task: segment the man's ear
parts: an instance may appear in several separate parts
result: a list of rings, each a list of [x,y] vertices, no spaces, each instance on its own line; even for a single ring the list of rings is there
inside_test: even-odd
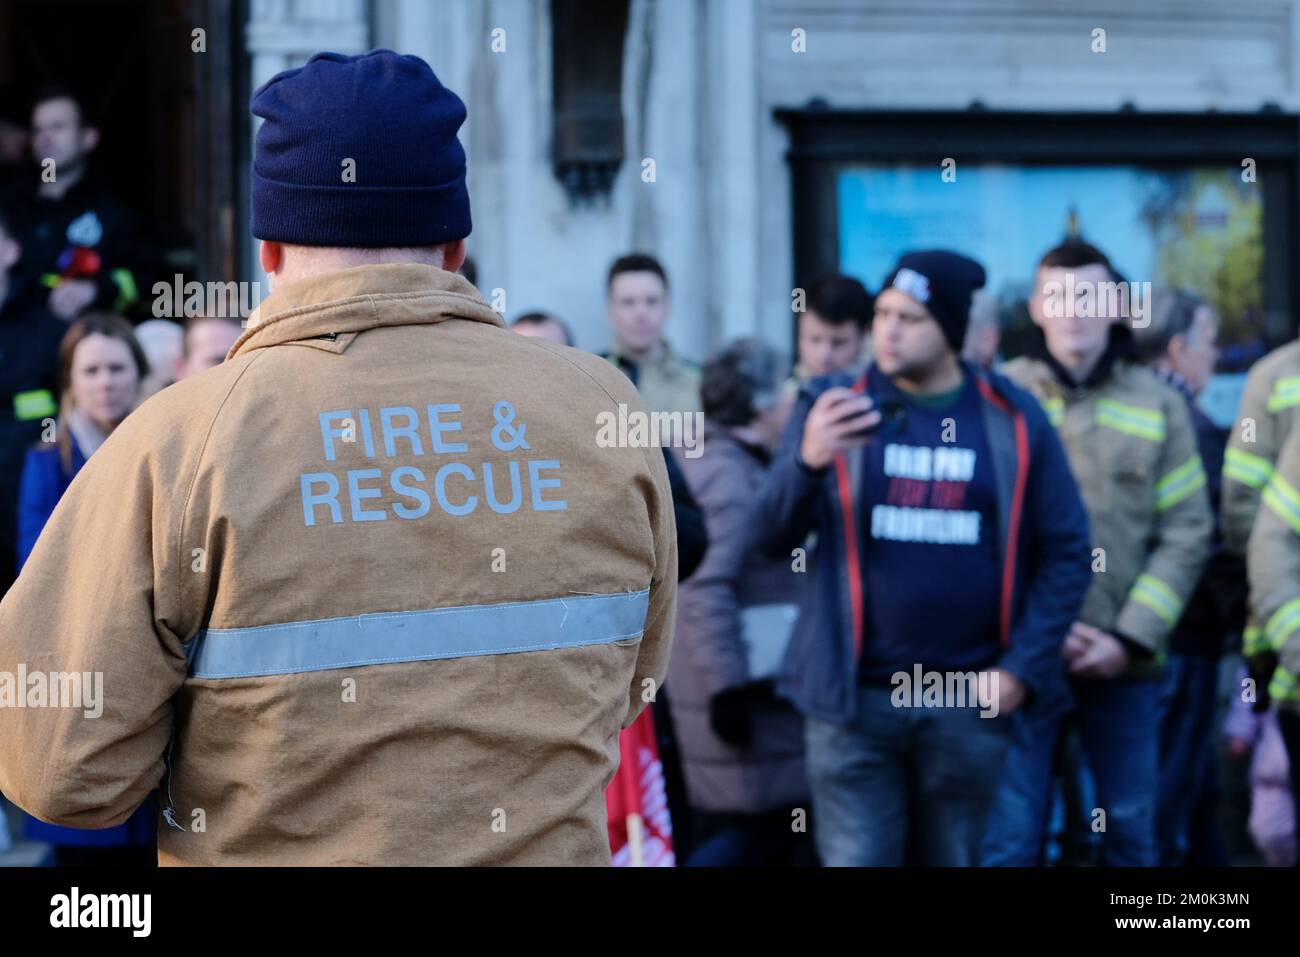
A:
[[[1028,311],[1032,322],[1039,328],[1043,328],[1045,322],[1044,307],[1045,297],[1040,288],[1036,285],[1027,303]]]
[[[274,241],[260,240],[259,245],[259,261],[264,272],[270,275],[274,274],[282,267],[284,255],[283,244]]]
[[[1052,319],[1061,317],[1068,308],[1077,308],[1075,304],[1065,302],[1065,296],[1071,281],[1069,272],[1037,267],[1034,272],[1031,293],[1027,306],[1031,321],[1038,327],[1045,330]]]
[[[466,241],[462,238],[443,245],[443,269],[449,272],[458,272],[465,261],[467,252]]]
[[[87,153],[93,152],[98,146],[100,139],[100,130],[96,127],[90,126],[84,128],[81,135],[81,140],[82,150]]]
[[[1179,360],[1184,356],[1187,348],[1187,336],[1181,333],[1171,336],[1166,347],[1166,356],[1172,360]]]

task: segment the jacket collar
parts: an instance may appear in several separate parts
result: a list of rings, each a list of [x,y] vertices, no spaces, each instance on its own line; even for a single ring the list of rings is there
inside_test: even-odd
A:
[[[650,358],[642,360],[633,358],[620,349],[617,341],[613,342],[606,357],[622,368],[629,366],[636,368],[653,368],[667,377],[675,375],[679,370],[680,363],[666,338],[661,338],[658,347]]]
[[[93,162],[85,169],[82,176],[57,199],[42,195],[36,185],[35,179],[31,183],[33,190],[32,195],[38,205],[62,206],[93,202],[103,191],[103,183]]]
[[[506,328],[500,316],[484,302],[472,284],[459,275],[432,266],[406,263],[360,266],[277,285],[273,292],[250,314],[246,329],[229,351],[227,359],[269,346],[330,336],[343,342],[338,352],[359,332],[382,326],[437,323],[449,319],[467,319]]]
[[[1046,364],[1060,384],[1068,391],[1093,388],[1106,382],[1110,377],[1116,363],[1122,360],[1132,360],[1136,354],[1136,347],[1132,333],[1127,327],[1115,322],[1110,328],[1106,349],[1083,382],[1076,382],[1068,370],[1057,361],[1048,351],[1042,332],[1035,327],[1037,335],[1030,347],[1030,354]]]
[[[1149,367],[1156,378],[1176,389],[1187,402],[1194,402],[1196,398],[1186,380],[1182,375],[1171,369],[1163,368],[1157,365],[1153,365]]]

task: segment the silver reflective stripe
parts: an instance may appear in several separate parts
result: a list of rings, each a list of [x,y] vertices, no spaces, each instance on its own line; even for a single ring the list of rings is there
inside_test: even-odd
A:
[[[639,637],[645,626],[649,589],[633,592],[485,605],[452,607],[230,629],[206,628],[194,640],[198,645],[191,657],[190,677],[201,679],[234,678],[296,673],[380,664],[536,651],[601,644]]]

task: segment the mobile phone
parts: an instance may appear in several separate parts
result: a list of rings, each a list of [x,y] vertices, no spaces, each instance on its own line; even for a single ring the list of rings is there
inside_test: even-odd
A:
[[[849,434],[846,438],[855,439],[865,439],[877,432],[884,424],[888,423],[896,429],[901,427],[906,418],[906,407],[904,403],[896,399],[885,399],[877,408],[881,416],[875,425]]]

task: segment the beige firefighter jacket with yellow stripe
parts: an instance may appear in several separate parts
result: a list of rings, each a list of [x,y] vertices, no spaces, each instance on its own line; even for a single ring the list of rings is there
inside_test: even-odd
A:
[[[1262,500],[1248,544],[1247,560],[1252,612],[1262,627],[1250,654],[1277,660],[1267,690],[1270,698],[1285,707],[1300,711],[1300,544],[1300,430],[1291,430],[1261,495]],[[1271,677],[1265,671],[1260,680]]]
[[[1300,412],[1300,339],[1274,350],[1255,364],[1247,377],[1236,420],[1230,434],[1224,463],[1221,510],[1223,544],[1235,554],[1244,555],[1260,503],[1261,494],[1268,482],[1279,454]]]
[[[1212,533],[1212,514],[1193,428],[1183,397],[1141,367],[1119,358],[1107,378],[1097,386],[1066,388],[1043,360],[1025,357],[1009,361],[1001,371],[1037,397],[1060,434],[1089,516],[1093,545],[1094,580],[1078,618],[1082,622],[1129,639],[1153,652],[1150,662],[1136,662],[1130,672],[1141,675],[1162,662],[1167,638],[1201,575]]]
[[[1263,492],[1271,477],[1279,454],[1300,414],[1300,339],[1277,348],[1255,364],[1248,375],[1225,455],[1221,496],[1221,527],[1225,547],[1234,554],[1245,555]],[[1269,651],[1261,626],[1252,613],[1243,637],[1243,653],[1250,657]]]
[[[161,864],[341,865],[609,864],[604,790],[619,762],[619,732],[640,713],[666,672],[676,596],[675,526],[664,456],[658,448],[602,447],[597,441],[599,417],[644,409],[626,376],[596,355],[511,333],[463,278],[427,265],[363,266],[276,286],[222,365],[163,390],[134,411],[90,459],[57,507],[16,584],[0,604],[0,672],[101,674],[102,714],[75,707],[0,707],[0,791],[38,818],[73,827],[116,826],[161,784]]]

